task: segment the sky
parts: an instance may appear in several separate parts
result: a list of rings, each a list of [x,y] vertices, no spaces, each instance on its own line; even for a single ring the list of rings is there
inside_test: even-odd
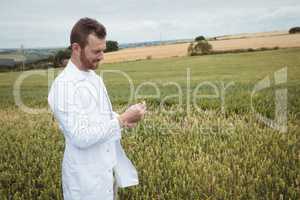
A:
[[[0,0],[0,48],[19,48],[22,44],[25,48],[48,47],[65,47],[69,45],[69,35],[74,24],[82,17],[90,17],[95,19],[106,26],[108,34],[107,39],[111,40],[115,40],[121,43],[127,43],[160,40],[183,39],[194,38],[199,35],[203,35],[207,37],[241,33],[247,33],[280,30],[287,30],[292,27],[296,26],[300,26],[300,1],[298,0],[222,0],[150,0],[146,1],[138,0],[48,0]]]

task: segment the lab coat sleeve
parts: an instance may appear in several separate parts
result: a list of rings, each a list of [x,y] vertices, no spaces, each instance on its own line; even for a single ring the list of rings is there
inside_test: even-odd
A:
[[[116,113],[118,112],[113,111],[113,117],[118,119],[120,116],[120,114]],[[120,124],[120,129],[122,132],[123,129],[123,125],[122,127],[120,123],[119,126]]]
[[[110,120],[101,121],[101,116],[99,116],[100,119],[96,122],[90,120],[87,113],[78,110],[81,106],[79,100],[76,106],[71,102],[66,102],[70,99],[70,95],[64,90],[54,85],[51,89],[48,97],[48,101],[51,109],[61,128],[65,135],[71,142],[71,143],[79,148],[88,148],[93,145],[97,143],[103,143],[111,140],[113,141],[121,139],[121,131],[118,119],[116,115]],[[73,90],[69,88],[68,91]]]
[[[116,112],[114,110],[113,114],[115,117],[119,117],[120,115]]]

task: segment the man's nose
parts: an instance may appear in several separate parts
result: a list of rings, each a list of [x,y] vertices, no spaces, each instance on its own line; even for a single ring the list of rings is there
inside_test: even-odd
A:
[[[101,53],[99,53],[98,58],[99,62],[101,59],[102,61],[104,57],[104,53],[102,51]]]

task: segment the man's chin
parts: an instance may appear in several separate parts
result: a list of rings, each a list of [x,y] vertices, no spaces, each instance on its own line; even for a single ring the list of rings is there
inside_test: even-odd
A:
[[[90,66],[90,69],[95,70],[98,68],[99,63],[98,62],[93,64]]]

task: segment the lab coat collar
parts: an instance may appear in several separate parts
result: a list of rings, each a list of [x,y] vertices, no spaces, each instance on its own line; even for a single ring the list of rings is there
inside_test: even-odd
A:
[[[77,81],[82,81],[87,79],[91,76],[93,72],[92,70],[84,71],[79,69],[71,60],[70,58],[66,67],[66,72],[67,72],[69,76],[70,74],[70,79]]]

